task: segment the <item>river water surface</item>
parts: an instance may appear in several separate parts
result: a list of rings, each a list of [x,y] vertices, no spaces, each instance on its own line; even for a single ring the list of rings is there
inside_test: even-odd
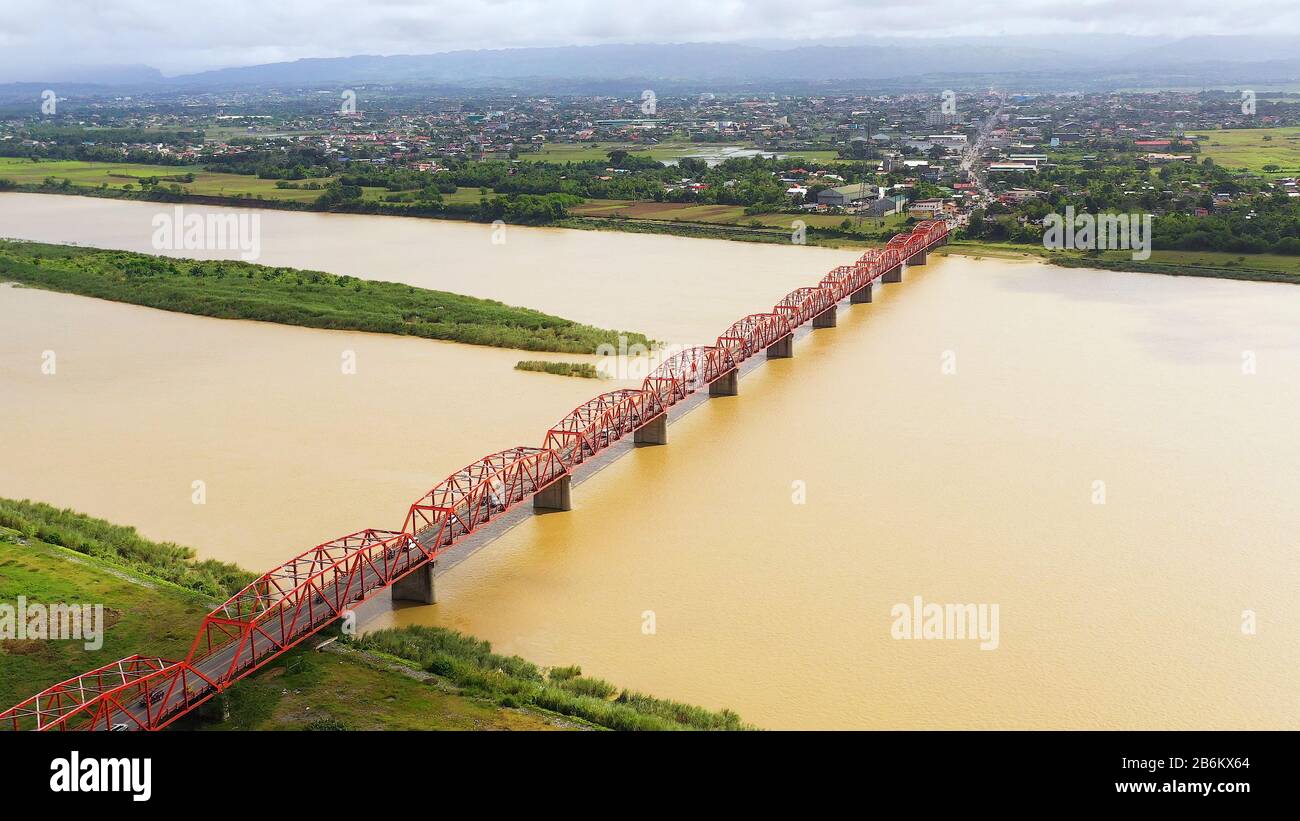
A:
[[[765,727],[1300,727],[1300,434],[1300,293],[1291,286],[1104,272],[955,257],[910,270],[904,283],[879,289],[875,304],[840,308],[840,324],[799,342],[794,359],[770,362],[741,381],[739,397],[713,399],[671,426],[669,446],[639,449],[575,488],[573,512],[531,518],[439,579],[439,605],[403,608],[380,622],[452,625],[543,664],[580,663],[588,673],[665,697],[735,710]],[[448,472],[492,449],[539,441],[546,427],[588,396],[617,384],[513,372],[519,353],[417,340],[204,319],[6,286],[0,296],[0,495],[65,504],[260,570],[319,541],[366,526],[396,527],[408,502]],[[469,226],[374,218],[271,213],[277,224],[264,243],[276,263],[359,274],[345,250],[372,242],[373,275],[502,298],[602,325],[640,329],[664,339],[704,339],[852,254],[672,238],[517,230],[535,249],[528,273],[492,267],[503,257]],[[149,250],[133,232],[138,204],[37,196],[1,195],[0,234]],[[998,605],[998,649],[982,651],[975,640],[894,640],[890,608],[919,596],[926,602]],[[442,265],[425,266],[411,233],[449,231]],[[340,373],[343,352],[356,353],[357,373]],[[206,505],[192,504],[193,481],[205,482]],[[46,350],[58,357],[54,376],[39,369]],[[711,293],[722,306],[692,304]]]

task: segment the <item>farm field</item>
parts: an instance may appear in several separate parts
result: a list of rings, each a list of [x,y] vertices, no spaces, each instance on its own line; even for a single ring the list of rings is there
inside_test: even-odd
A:
[[[138,188],[140,178],[157,177],[165,182],[166,178],[191,173],[195,175],[194,182],[177,182],[186,193],[203,196],[259,197],[271,200],[302,202],[313,202],[322,194],[320,189],[284,189],[276,187],[276,180],[261,179],[254,176],[205,171],[199,166],[168,166],[132,163],[114,163],[60,160],[34,162],[26,158],[0,157],[0,178],[26,185],[39,184],[50,176],[60,181],[67,178],[74,187],[124,189],[128,185]],[[484,196],[492,196],[492,190],[463,186],[454,193],[442,195],[446,203],[476,203]],[[369,187],[363,189],[363,199],[378,202],[390,193],[385,188]],[[314,180],[322,186],[330,182],[332,178]],[[301,185],[308,180],[294,182]]]
[[[1242,254],[1230,252],[1166,250],[1153,250],[1150,261],[1155,263],[1174,264],[1199,267],[1255,269],[1300,274],[1300,257],[1274,254]],[[1104,252],[1104,258],[1119,260],[1128,259],[1128,252],[1120,251]]]
[[[204,171],[200,166],[170,166],[129,163],[92,162],[73,160],[48,160],[34,162],[26,158],[0,157],[0,177],[21,184],[39,184],[49,176],[59,180],[68,179],[73,186],[87,188],[107,187],[113,189],[138,188],[140,179],[151,177],[166,178],[191,173],[195,175],[194,182],[176,182],[190,194],[206,196],[229,196],[262,197],[267,199],[309,202],[320,196],[320,190],[277,189],[275,180],[261,179],[254,176]],[[321,179],[322,185],[329,180]]]
[[[1213,158],[1216,163],[1230,169],[1245,169],[1258,174],[1289,175],[1300,173],[1300,127],[1262,129],[1234,129],[1188,132],[1205,138],[1200,142],[1202,154]],[[1275,165],[1278,169],[1266,171],[1264,166]]]

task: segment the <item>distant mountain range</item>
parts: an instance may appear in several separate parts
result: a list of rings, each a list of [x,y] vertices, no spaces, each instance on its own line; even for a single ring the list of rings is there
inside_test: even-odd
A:
[[[1293,37],[1215,36],[1174,39],[1130,36],[1074,35],[1039,37],[908,38],[840,38],[818,41],[768,41],[743,43],[636,44],[460,51],[413,55],[319,58],[228,68],[167,78],[148,66],[98,67],[57,71],[48,81],[114,88],[209,90],[261,87],[280,88],[374,84],[551,89],[655,81],[672,88],[708,87],[720,91],[765,84],[800,83],[876,84],[937,77],[968,76],[978,84],[995,75],[1038,76],[1067,83],[1142,85],[1152,82],[1212,84],[1252,81],[1284,82],[1300,79],[1300,60]]]

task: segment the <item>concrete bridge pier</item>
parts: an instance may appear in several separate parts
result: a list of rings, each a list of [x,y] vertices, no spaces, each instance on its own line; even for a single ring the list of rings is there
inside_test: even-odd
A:
[[[572,507],[571,500],[571,476],[566,473],[544,488],[534,494],[534,510],[570,511]]]
[[[738,395],[738,370],[734,368],[713,382],[709,386],[709,395],[712,397],[723,396],[734,396]]]
[[[427,562],[397,581],[392,586],[392,601],[409,601],[427,605],[436,603],[435,572],[435,562]]]
[[[908,260],[908,264],[913,265],[925,265],[927,261],[928,249],[919,252],[910,259]]]
[[[816,316],[812,320],[811,327],[815,329],[836,327],[837,323],[837,306],[833,305],[822,313]]]
[[[793,356],[793,334],[788,334],[770,345],[767,349],[767,359],[784,358],[789,358]]]
[[[882,278],[882,282],[887,283],[898,283],[902,282],[903,274],[903,265],[900,263],[897,267],[885,272]]]
[[[666,413],[662,413],[634,432],[634,445],[668,445],[667,428],[667,418]]]
[[[864,304],[873,302],[873,283],[869,282],[857,291],[853,292],[850,296],[850,304]]]

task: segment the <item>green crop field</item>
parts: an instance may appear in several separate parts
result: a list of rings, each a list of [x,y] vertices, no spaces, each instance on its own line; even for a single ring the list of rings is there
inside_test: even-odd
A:
[[[1300,127],[1261,129],[1234,129],[1194,132],[1189,132],[1205,138],[1200,143],[1202,154],[1211,158],[1222,167],[1236,170],[1242,168],[1255,173],[1290,176],[1300,174]],[[1264,166],[1277,165],[1277,170],[1265,170]]]

